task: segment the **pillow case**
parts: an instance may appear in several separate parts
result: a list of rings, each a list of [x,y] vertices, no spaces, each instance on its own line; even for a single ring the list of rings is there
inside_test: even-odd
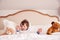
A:
[[[52,35],[60,35],[60,32],[54,32],[56,33],[52,33]]]
[[[34,25],[29,27],[29,31],[32,32],[36,33],[39,28],[43,29],[42,30],[42,33],[45,34],[46,34],[46,33],[48,29],[51,25]]]

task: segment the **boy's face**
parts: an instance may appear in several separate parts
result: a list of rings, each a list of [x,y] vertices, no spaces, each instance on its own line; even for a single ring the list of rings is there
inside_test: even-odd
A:
[[[25,22],[24,26],[23,24],[21,28],[22,31],[27,30],[27,26]]]

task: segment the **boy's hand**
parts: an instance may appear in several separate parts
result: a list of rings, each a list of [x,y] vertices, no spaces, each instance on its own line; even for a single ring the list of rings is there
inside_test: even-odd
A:
[[[16,27],[16,30],[20,30],[18,24]]]
[[[42,29],[40,27],[37,32],[39,35],[42,31]]]

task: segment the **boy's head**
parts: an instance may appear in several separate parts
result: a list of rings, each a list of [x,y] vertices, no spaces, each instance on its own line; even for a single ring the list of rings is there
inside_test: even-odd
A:
[[[52,27],[56,28],[56,29],[60,27],[60,24],[56,22],[52,22],[51,25],[52,23]]]
[[[22,32],[24,30],[28,30],[29,26],[29,23],[26,19],[22,21],[20,25],[21,27]]]

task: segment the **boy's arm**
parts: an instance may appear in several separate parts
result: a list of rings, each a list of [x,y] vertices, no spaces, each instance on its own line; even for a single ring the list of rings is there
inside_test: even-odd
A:
[[[16,28],[17,31],[21,30],[21,27],[17,25]]]

